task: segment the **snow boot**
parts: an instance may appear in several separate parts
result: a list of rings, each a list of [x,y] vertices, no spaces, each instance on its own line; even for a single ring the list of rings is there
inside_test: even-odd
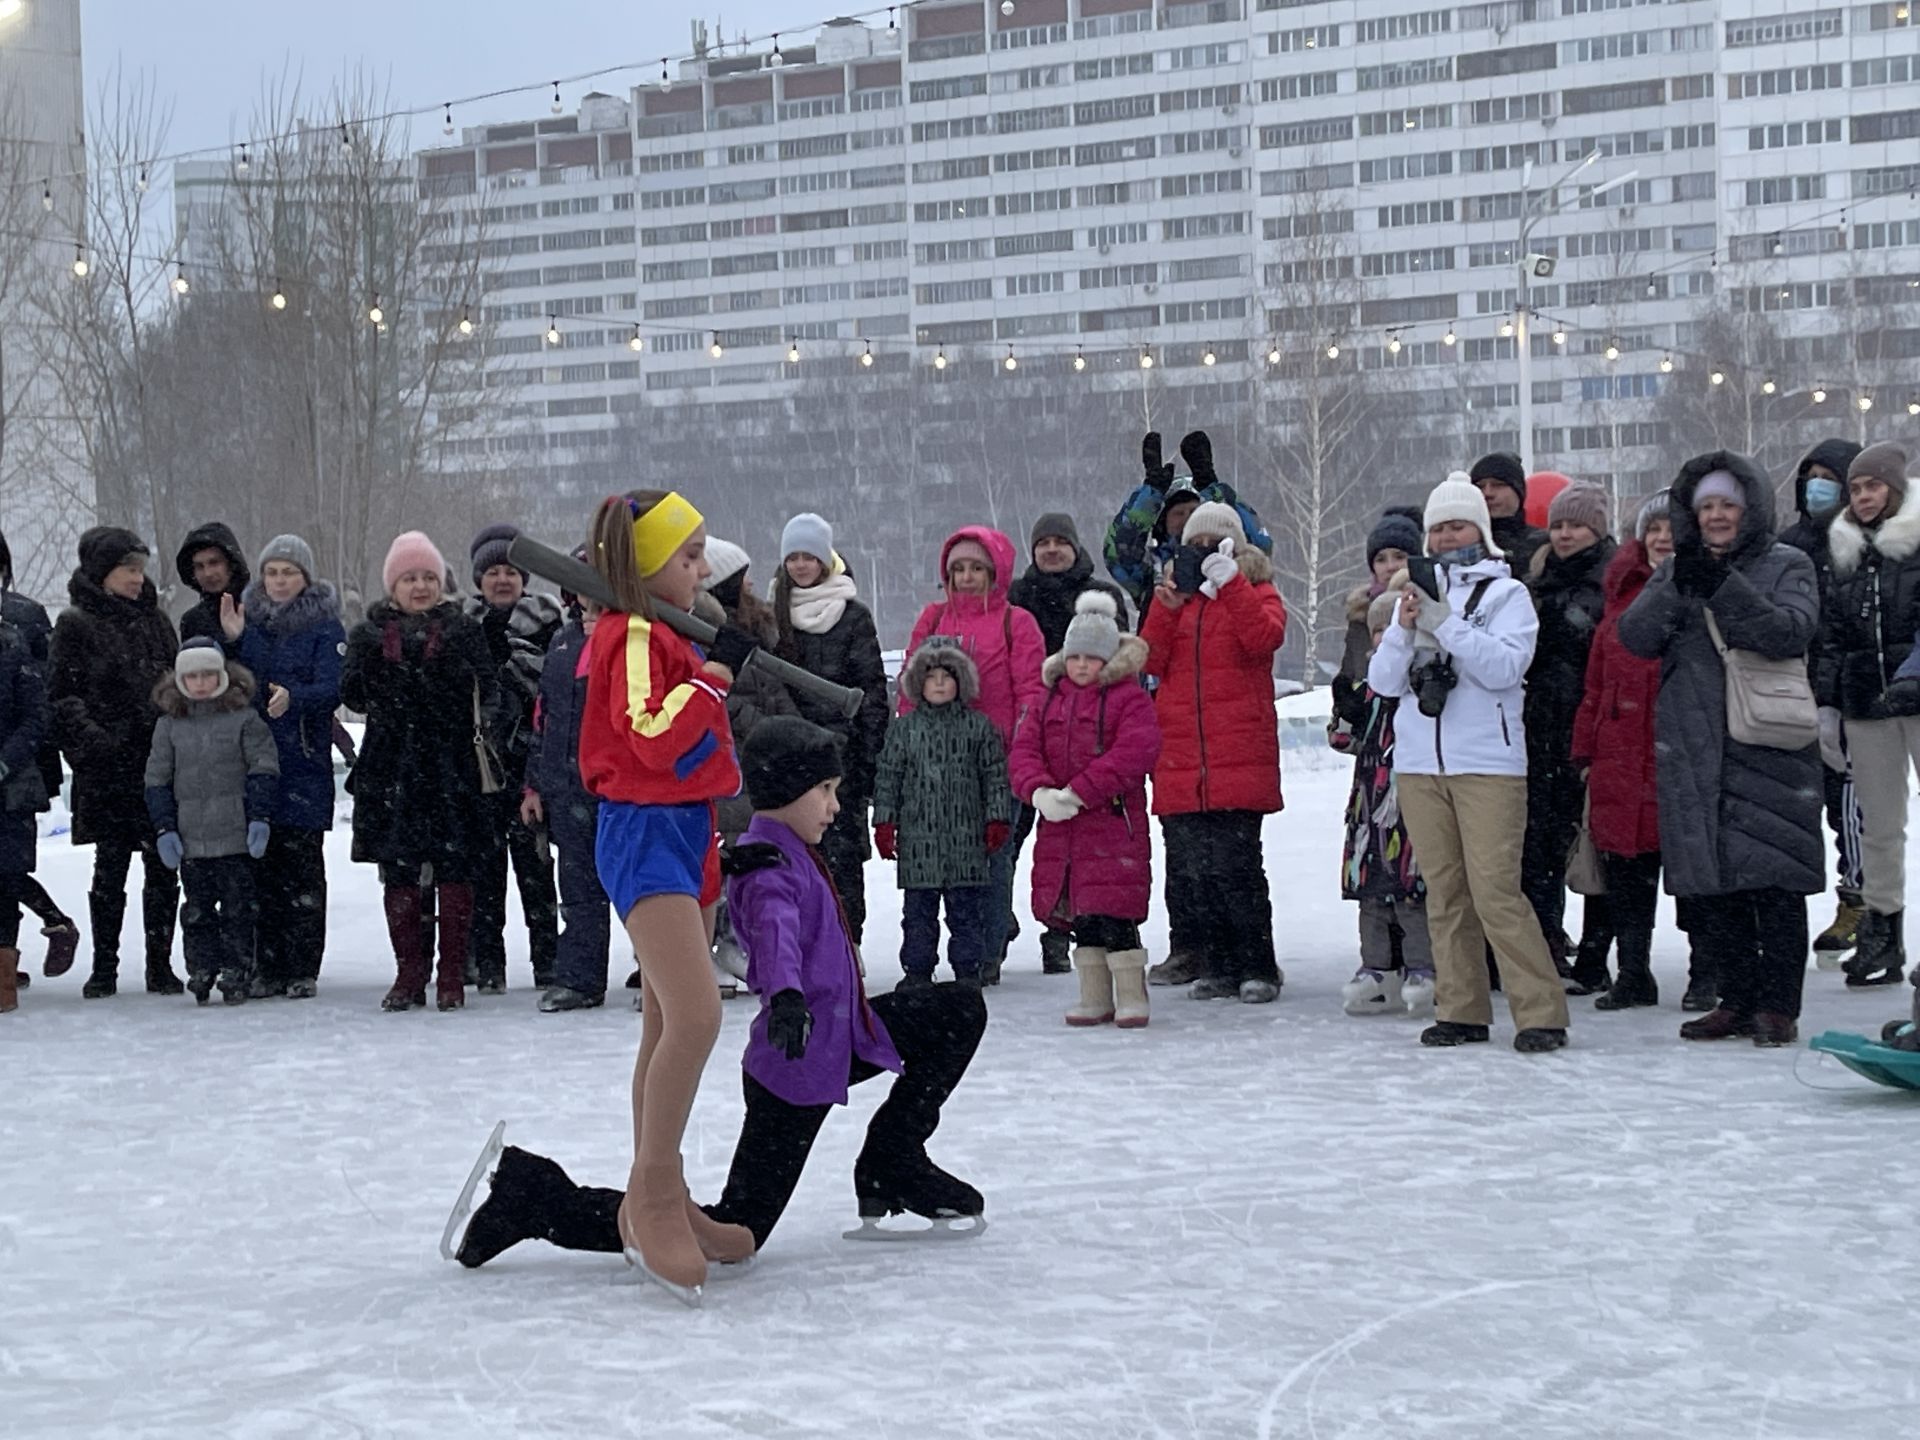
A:
[[[1519,1053],[1545,1053],[1563,1048],[1568,1044],[1567,1032],[1564,1028],[1550,1027],[1531,1027],[1519,1031],[1514,1038],[1513,1047]]]
[[[1904,912],[1882,915],[1868,909],[1861,913],[1855,952],[1842,966],[1848,988],[1869,988],[1899,983],[1904,977]]]
[[[1078,1003],[1068,1011],[1065,1018],[1067,1025],[1075,1027],[1093,1027],[1113,1022],[1116,1017],[1113,976],[1107,950],[1083,945],[1073,952],[1072,960],[1080,979],[1080,997]]]
[[[1405,972],[1401,993],[1402,1001],[1408,1015],[1417,1018],[1426,1018],[1432,1016],[1435,1010],[1435,975],[1433,970],[1415,967]]]
[[[1238,987],[1237,998],[1242,1004],[1271,1004],[1279,998],[1281,988],[1280,984],[1270,980],[1256,978],[1243,981]]]
[[[1760,1048],[1777,1048],[1792,1045],[1797,1042],[1797,1026],[1793,1017],[1771,1012],[1755,1012],[1751,1021],[1753,1043]]]
[[[1606,962],[1612,936],[1609,932],[1590,942],[1584,937],[1577,951],[1572,972],[1573,981],[1584,993],[1598,995],[1608,992],[1613,982]]]
[[[1658,990],[1657,983],[1651,973],[1635,974],[1623,968],[1606,993],[1598,996],[1594,1004],[1597,1011],[1612,1012],[1638,1007],[1658,1006]]]
[[[605,994],[577,990],[566,986],[554,985],[547,988],[539,999],[537,1007],[541,1013],[556,1013],[602,1007],[605,1000]]]
[[[187,982],[187,988],[194,998],[197,1005],[204,1006],[208,1004],[210,996],[215,984],[215,977],[212,972],[190,970]]]
[[[110,998],[117,993],[117,966],[111,964],[104,969],[96,959],[93,971],[83,986],[82,999]]]
[[[73,920],[64,918],[44,927],[41,934],[49,940],[49,947],[41,973],[48,978],[55,978],[68,972],[75,962],[80,939],[80,932]]]
[[[1115,999],[1114,1022],[1118,1029],[1143,1028],[1149,1024],[1149,1000],[1146,973],[1147,956],[1143,949],[1108,953],[1107,964],[1112,976]]]
[[[1200,977],[1204,968],[1201,957],[1192,951],[1175,951],[1164,961],[1152,967],[1148,973],[1148,984],[1156,986],[1180,986],[1192,983]]]
[[[473,914],[473,891],[470,885],[443,883],[437,887],[438,926],[440,950],[436,991],[438,1010],[445,1011],[463,1008],[465,1003],[464,986],[466,958],[469,952]]]
[[[1047,928],[1042,931],[1041,941],[1043,974],[1074,973],[1071,937],[1067,932]]]
[[[1362,967],[1342,988],[1343,1011],[1351,1016],[1402,1014],[1405,977],[1401,971],[1384,971]]]
[[[1750,1038],[1755,1032],[1754,1018],[1718,1006],[1698,1019],[1684,1023],[1680,1028],[1680,1038],[1691,1041],[1716,1041],[1731,1038]]]
[[[1864,909],[1861,895],[1856,891],[1841,889],[1837,892],[1836,916],[1830,925],[1813,940],[1812,947],[1821,968],[1837,968],[1837,958],[1830,963],[1826,957],[1837,957],[1856,948],[1858,930]]]
[[[1437,1021],[1421,1033],[1420,1042],[1423,1046],[1435,1048],[1451,1048],[1469,1044],[1488,1043],[1490,1036],[1489,1026],[1457,1022]]]
[[[423,896],[420,886],[387,886],[383,893],[384,910],[396,964],[396,980],[380,1004],[383,1011],[400,1012],[424,1006],[430,971],[425,955],[426,929],[423,917]]]
[[[167,996],[175,996],[185,993],[184,983],[172,969],[170,959],[155,960],[150,958],[147,962],[145,980],[146,989],[149,993]]]
[[[1223,999],[1237,999],[1240,992],[1240,983],[1233,978],[1203,975],[1192,984],[1188,992],[1188,998],[1198,1001],[1207,1001]]]
[[[0,947],[0,1013],[12,1012],[18,1008],[18,985],[20,952],[15,947]]]
[[[896,992],[905,992],[932,988],[935,982],[932,975],[914,971],[906,971],[895,987]]]

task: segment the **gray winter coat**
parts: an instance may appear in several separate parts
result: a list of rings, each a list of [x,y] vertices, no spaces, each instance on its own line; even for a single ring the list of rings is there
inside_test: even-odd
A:
[[[249,671],[229,661],[229,689],[215,700],[190,701],[181,693],[170,673],[154,686],[153,702],[162,714],[155,727],[145,773],[146,803],[157,832],[179,833],[187,860],[246,855],[249,821],[271,822],[279,777],[278,751],[268,725],[252,706],[255,683]]]
[[[1665,561],[1619,621],[1619,639],[1634,655],[1663,661],[1655,719],[1656,765],[1662,862],[1667,891],[1678,897],[1709,896],[1769,888],[1806,896],[1823,890],[1822,781],[1818,746],[1792,752],[1737,744],[1726,735],[1724,668],[1707,629],[1703,611],[1710,604],[1726,644],[1772,658],[1804,657],[1820,618],[1816,571],[1805,553],[1774,541],[1772,487],[1747,458],[1730,452],[1715,452],[1687,461],[1673,485],[1671,513],[1676,551],[1697,553],[1702,543],[1693,508],[1695,487],[1710,472],[1725,469],[1741,481],[1747,500],[1727,577],[1709,601],[1681,594],[1673,584],[1674,560]]]

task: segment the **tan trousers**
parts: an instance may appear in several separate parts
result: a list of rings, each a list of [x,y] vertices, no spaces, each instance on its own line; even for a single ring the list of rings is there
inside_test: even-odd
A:
[[[1488,1026],[1493,1018],[1484,946],[1491,942],[1516,1028],[1564,1028],[1569,1024],[1566,998],[1535,914],[1521,889],[1521,856],[1527,821],[1527,794],[1524,776],[1431,776],[1400,773],[1395,777],[1400,803],[1416,860],[1427,886],[1427,909],[1436,969],[1436,1018],[1457,1023]]]
[[[1913,790],[1908,761],[1920,768],[1920,716],[1874,721],[1847,721],[1847,745],[1862,822],[1862,892],[1866,907],[1878,915],[1894,915],[1904,911],[1906,834],[1909,802]]]

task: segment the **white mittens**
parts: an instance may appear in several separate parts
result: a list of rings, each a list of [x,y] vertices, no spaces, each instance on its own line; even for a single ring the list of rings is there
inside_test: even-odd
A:
[[[1042,788],[1035,791],[1034,804],[1045,822],[1062,823],[1070,820],[1082,810],[1083,804],[1077,794],[1069,788]]]
[[[1206,556],[1201,563],[1201,570],[1205,579],[1200,592],[1210,599],[1217,598],[1218,594],[1239,572],[1233,557],[1235,545],[1231,536],[1221,539],[1215,552]]]

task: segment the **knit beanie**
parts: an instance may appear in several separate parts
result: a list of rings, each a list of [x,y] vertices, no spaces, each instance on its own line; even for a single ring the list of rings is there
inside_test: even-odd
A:
[[[824,566],[831,568],[834,562],[833,533],[830,523],[819,515],[810,512],[797,515],[788,521],[782,533],[781,546],[781,558],[796,554],[811,555]]]
[[[401,533],[392,543],[383,564],[382,576],[383,584],[389,597],[401,575],[414,570],[426,570],[444,578],[447,570],[445,558],[428,536],[419,530]]]
[[[1181,538],[1183,544],[1192,544],[1197,537],[1233,538],[1239,546],[1248,542],[1242,521],[1235,507],[1218,501],[1208,501],[1197,506],[1187,518]]]
[[[225,694],[230,684],[226,657],[220,645],[210,637],[202,636],[188,641],[177,653],[173,665],[175,682],[182,694],[186,694],[185,681],[190,674],[218,672],[219,683],[211,698],[217,698]]]
[[[497,524],[486,527],[474,539],[470,548],[473,582],[477,587],[486,571],[499,565],[511,564],[508,553],[509,544],[520,535],[519,528],[509,524]],[[530,582],[530,573],[520,569],[523,584]]]
[[[751,560],[745,550],[734,543],[709,535],[705,549],[705,558],[712,571],[700,587],[711,592],[733,577],[747,570]]]
[[[1082,656],[1111,661],[1119,648],[1118,607],[1112,596],[1103,591],[1090,589],[1082,592],[1076,600],[1074,615],[1067,628],[1060,653],[1064,657]]]
[[[1693,495],[1692,508],[1697,512],[1707,500],[1716,498],[1728,501],[1743,508],[1747,503],[1744,489],[1737,478],[1728,470],[1716,470],[1703,477],[1696,487]]]
[[[977,561],[982,564],[991,572],[998,573],[992,558],[985,546],[970,538],[963,538],[954,541],[948,549],[945,560],[946,570],[950,574],[955,563],[964,559]]]
[[[301,571],[310,585],[314,579],[315,562],[311,546],[302,538],[293,534],[283,534],[273,538],[261,551],[255,572],[263,572],[267,563],[280,562],[292,564]]]
[[[131,531],[120,527],[102,526],[88,529],[80,538],[78,545],[79,566],[83,575],[95,585],[102,584],[108,574],[133,555],[148,557],[151,552],[143,540]]]
[[[1424,509],[1423,526],[1425,532],[1446,521],[1465,521],[1475,525],[1481,535],[1481,542],[1489,556],[1504,559],[1504,553],[1494,541],[1485,498],[1465,472],[1454,471],[1430,493]]]
[[[1050,537],[1064,540],[1072,546],[1077,554],[1084,552],[1074,519],[1063,513],[1051,512],[1040,516],[1033,526],[1030,535],[1029,554],[1042,540]]]
[[[1527,493],[1527,480],[1525,470],[1519,457],[1509,452],[1493,452],[1475,461],[1467,477],[1472,482],[1489,481],[1504,485],[1514,491],[1524,505]]]
[[[1391,548],[1400,550],[1410,557],[1422,554],[1424,547],[1424,537],[1417,511],[1394,508],[1385,512],[1369,534],[1366,543],[1366,560],[1370,569],[1375,558],[1381,551]]]
[[[1599,487],[1587,484],[1575,484],[1569,486],[1554,497],[1550,504],[1548,518],[1549,526],[1565,521],[1588,528],[1595,536],[1605,539],[1611,532],[1610,508],[1607,496]]]
[[[1671,490],[1661,490],[1642,503],[1637,512],[1633,524],[1634,539],[1644,542],[1651,525],[1657,521],[1670,521]]]
[[[756,723],[741,746],[739,756],[744,788],[754,811],[778,810],[798,799],[819,784],[845,774],[841,736],[798,717],[782,715],[768,717]]]
[[[1878,479],[1899,497],[1905,498],[1908,482],[1908,456],[1904,448],[1894,442],[1882,442],[1862,450],[1853,460],[1847,472],[1847,481],[1859,478]]]

